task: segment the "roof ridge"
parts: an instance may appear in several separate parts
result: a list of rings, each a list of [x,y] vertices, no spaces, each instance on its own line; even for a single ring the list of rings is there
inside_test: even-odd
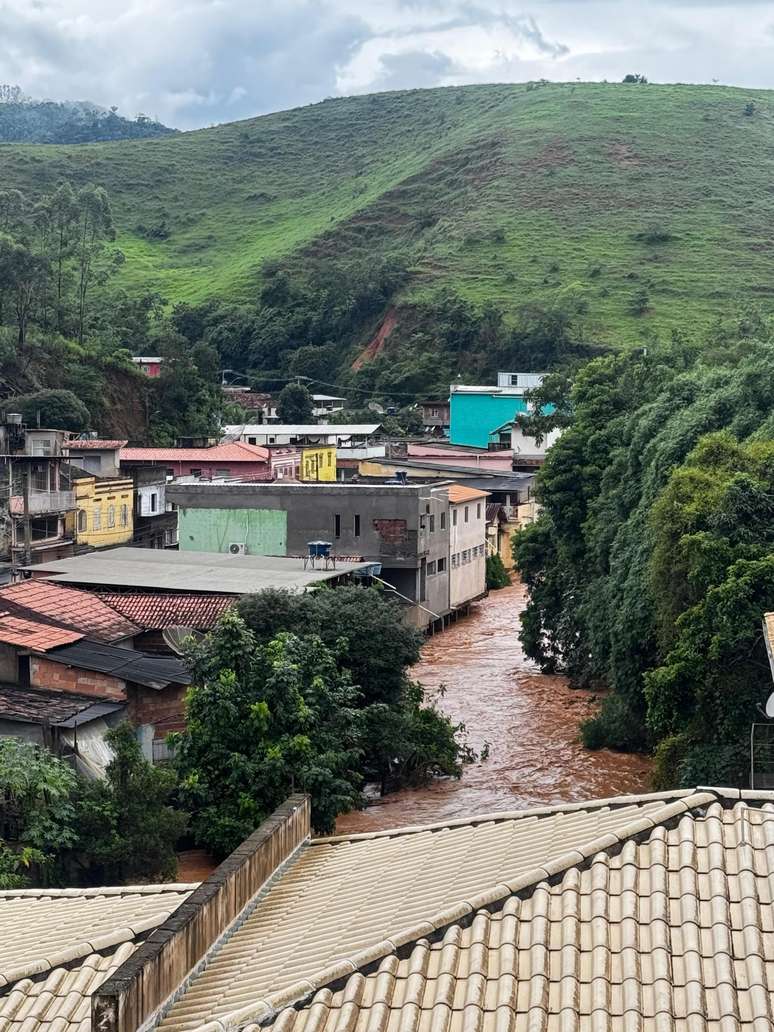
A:
[[[608,797],[597,800],[568,803],[559,803],[553,806],[534,807],[516,811],[496,811],[425,824],[351,834],[316,837],[311,839],[310,846],[326,845],[382,838],[390,838],[460,827],[470,827],[485,823],[496,823],[532,817],[546,817],[558,814],[582,811],[591,812],[608,807],[618,808],[660,800],[672,801],[687,797],[701,790],[712,791],[720,793],[735,790],[692,788]],[[762,793],[756,793],[755,798],[762,797]],[[769,794],[774,801],[774,791]]]
[[[469,918],[481,909],[498,910],[503,902],[514,895],[529,895],[542,882],[554,879],[602,852],[606,852],[640,834],[650,834],[654,828],[691,811],[719,800],[715,791],[694,790],[683,791],[682,797],[652,812],[651,816],[642,815],[616,831],[608,832],[512,879],[446,907],[428,919],[406,928],[348,957],[341,958],[307,979],[302,979],[285,988],[196,1027],[188,1032],[233,1032],[248,1025],[269,1023],[281,1009],[305,1002],[322,989],[331,988],[337,983],[420,940],[431,937],[435,940],[451,926]]]
[[[142,884],[118,886],[54,888],[34,888],[0,889],[0,899],[24,898],[83,897],[138,895],[160,894],[167,892],[178,893],[184,891],[192,891],[199,886],[200,882],[186,883],[171,883]]]

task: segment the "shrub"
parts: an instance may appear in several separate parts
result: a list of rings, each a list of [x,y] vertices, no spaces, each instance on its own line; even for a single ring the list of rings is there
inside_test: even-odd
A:
[[[486,585],[488,590],[498,590],[510,585],[510,578],[499,554],[487,556],[486,563]]]

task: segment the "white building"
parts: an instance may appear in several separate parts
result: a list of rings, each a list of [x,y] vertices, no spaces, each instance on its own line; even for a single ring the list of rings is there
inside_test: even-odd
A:
[[[451,609],[461,607],[485,594],[486,588],[486,554],[487,550],[486,509],[487,492],[465,486],[461,484],[453,484],[448,488],[450,525],[449,532],[450,568],[449,581]]]
[[[498,387],[518,388],[522,392],[539,387],[545,377],[545,373],[502,372],[498,372],[497,377],[498,383]]]
[[[361,447],[371,443],[371,439],[380,428],[380,424],[300,424],[296,425],[284,424],[242,424],[240,425],[228,425],[223,428],[224,437],[230,440],[259,446],[278,445],[335,445],[339,447]]]
[[[554,429],[544,436],[538,445],[536,438],[527,435],[516,420],[509,420],[494,431],[490,438],[490,443],[498,445],[503,448],[512,450],[514,454],[514,459],[520,457],[525,458],[544,459],[548,450],[556,441],[561,433],[561,429]]]

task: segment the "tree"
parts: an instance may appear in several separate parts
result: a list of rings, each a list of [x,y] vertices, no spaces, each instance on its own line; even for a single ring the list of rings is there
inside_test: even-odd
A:
[[[486,585],[488,590],[497,590],[509,586],[511,582],[502,560],[499,554],[487,555],[486,562]]]
[[[337,656],[314,634],[301,639],[290,633],[279,634],[261,645],[236,612],[228,612],[212,635],[192,651],[193,684],[187,696],[187,728],[177,739],[182,796],[193,812],[192,827],[197,839],[218,856],[224,856],[253,831],[291,791],[307,791],[312,797],[312,821],[318,830],[330,832],[339,813],[360,804],[362,720],[357,710],[358,690],[337,663]]]
[[[73,798],[77,785],[76,775],[69,766],[37,746],[11,738],[0,738],[0,823],[7,840],[0,839],[0,887],[16,887],[27,883],[29,874],[36,874],[38,878],[50,875],[60,852],[76,843],[76,815]]]
[[[126,720],[108,732],[106,739],[114,754],[107,768],[105,779],[84,784],[78,807],[79,853],[89,881],[100,884],[169,879],[175,876],[177,867],[175,847],[186,826],[188,815],[172,807],[176,783],[173,770],[150,764],[143,756],[132,725]]]
[[[87,296],[96,276],[98,259],[103,250],[105,242],[115,239],[115,231],[108,196],[104,189],[90,185],[83,188],[77,195],[78,219],[74,240],[77,282],[76,292],[77,300],[77,337],[80,344],[84,341]]]
[[[277,405],[277,412],[280,423],[287,424],[310,424],[314,422],[312,398],[307,388],[299,384],[289,383],[280,392]]]
[[[33,427],[39,425],[43,427],[80,432],[89,429],[91,418],[89,411],[76,395],[69,390],[47,389],[32,394],[14,397],[9,404],[13,409],[21,413],[25,423]]]

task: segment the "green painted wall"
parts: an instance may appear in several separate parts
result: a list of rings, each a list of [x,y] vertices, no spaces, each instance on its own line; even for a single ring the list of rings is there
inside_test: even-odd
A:
[[[178,510],[179,530],[179,551],[215,552],[226,553],[231,542],[246,542],[249,555],[287,555],[287,513],[283,510],[214,508],[182,508]]]

